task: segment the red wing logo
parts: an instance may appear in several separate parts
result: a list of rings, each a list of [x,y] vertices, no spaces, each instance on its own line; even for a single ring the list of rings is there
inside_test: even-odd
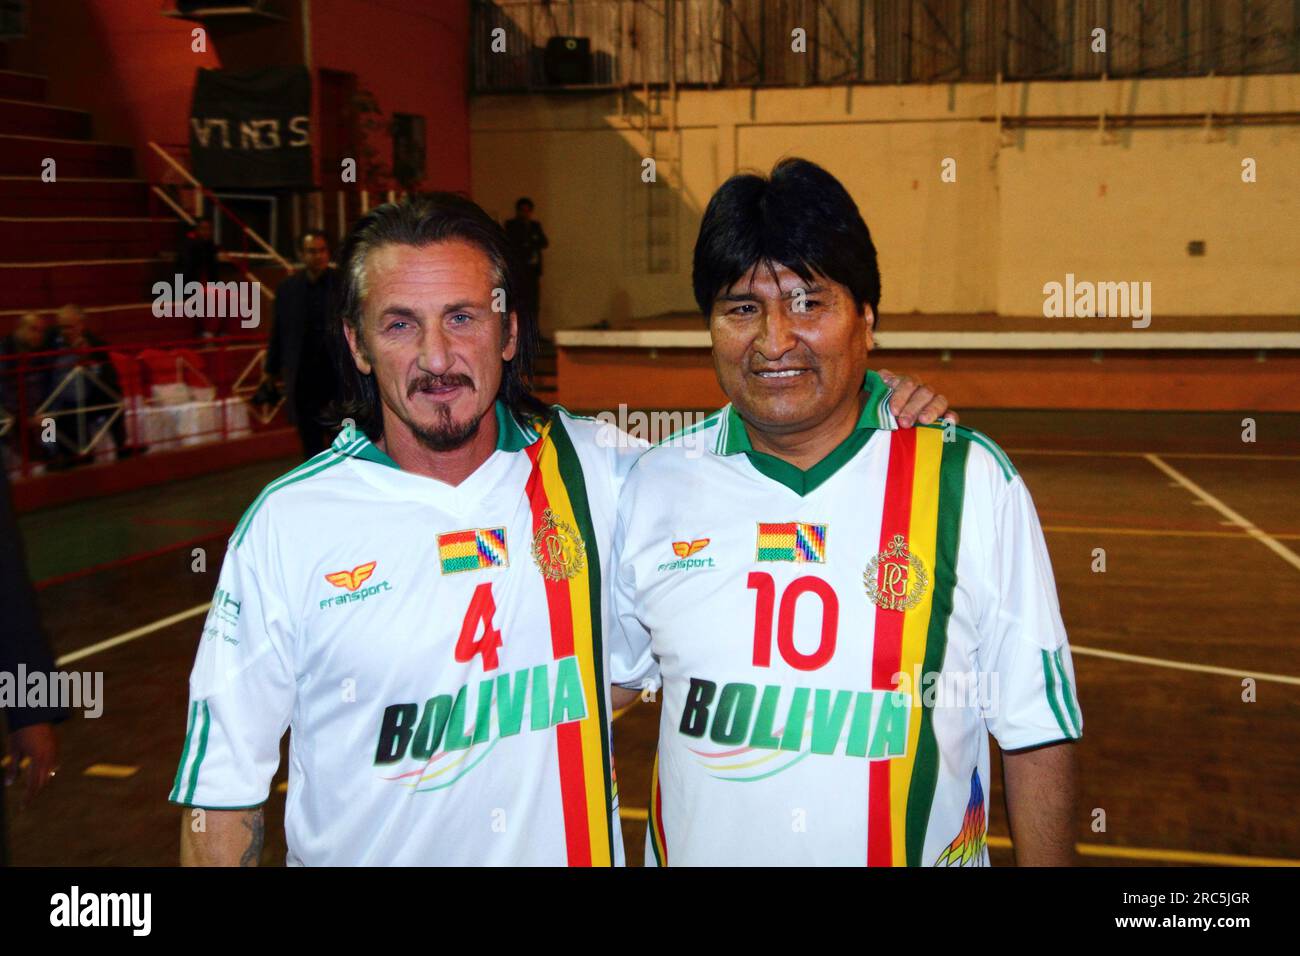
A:
[[[704,549],[710,542],[709,538],[696,539],[689,542],[683,541],[673,542],[672,546],[675,554],[680,558],[686,558]]]
[[[349,591],[355,591],[367,580],[371,577],[378,562],[373,561],[358,566],[350,571],[346,570],[325,575],[325,579],[334,586],[347,589]]]

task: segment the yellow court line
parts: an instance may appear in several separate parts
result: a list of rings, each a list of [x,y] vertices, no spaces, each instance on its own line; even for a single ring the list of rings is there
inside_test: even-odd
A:
[[[1178,670],[1214,674],[1232,677],[1238,679],[1249,677],[1256,680],[1300,686],[1300,677],[1256,671],[1246,668],[1229,668],[1218,666],[1198,664],[1140,655],[1136,655],[1088,647],[1071,645],[1070,650],[1072,654],[1089,656]]]
[[[124,779],[135,775],[139,771],[140,767],[134,766],[98,763],[88,766],[83,772],[84,776],[117,779]]]
[[[1300,860],[1290,859],[1157,848],[1130,847],[1083,843],[1077,843],[1075,848],[1078,855],[1102,858],[1141,860],[1226,866],[1285,867],[1300,867]],[[988,846],[1004,849],[1012,848],[1012,842],[1008,837],[991,836],[987,837]]]
[[[1097,844],[1077,843],[1075,848],[1078,855],[1102,858],[1127,859],[1226,866],[1289,867],[1300,867],[1300,860],[1155,848],[1112,846]],[[620,817],[632,821],[646,822],[648,815],[647,809],[642,808],[621,807]],[[989,835],[986,840],[989,848],[1012,849],[1012,841],[1009,837]]]
[[[1252,537],[1244,531],[1219,531],[1176,529],[1151,529],[1044,525],[1042,531],[1061,533],[1079,533],[1142,536],[1206,537],[1248,539]],[[1300,533],[1278,532],[1271,534],[1275,539],[1300,540]]]
[[[1144,452],[1066,449],[1022,448],[1010,449],[1003,449],[1008,455],[1023,456],[1034,455],[1072,457],[1098,457],[1143,458],[1149,454]],[[1280,454],[1239,453],[1160,452],[1164,458],[1173,458],[1207,460],[1280,461],[1300,461],[1300,455]]]

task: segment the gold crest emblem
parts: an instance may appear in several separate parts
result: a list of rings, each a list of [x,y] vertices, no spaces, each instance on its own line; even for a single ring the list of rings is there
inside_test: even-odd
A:
[[[928,574],[920,558],[910,551],[903,535],[895,535],[887,548],[872,558],[864,571],[863,581],[868,596],[879,608],[905,612],[917,606],[929,587]]]
[[[543,512],[542,523],[533,540],[532,555],[539,570],[546,579],[554,581],[571,579],[582,571],[585,564],[585,545],[575,529],[565,521],[558,519],[549,507]]]

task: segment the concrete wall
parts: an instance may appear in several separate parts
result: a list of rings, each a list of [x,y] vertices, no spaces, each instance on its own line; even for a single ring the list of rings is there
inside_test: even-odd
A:
[[[470,158],[467,101],[469,22],[469,4],[447,0],[388,0],[381,4],[355,0],[312,0],[307,15],[312,42],[311,69],[329,69],[357,74],[359,87],[370,91],[387,118],[399,112],[424,115],[426,123],[426,175],[421,188],[468,192],[470,181]],[[373,142],[387,166],[391,161],[391,141],[380,133]],[[322,170],[322,188],[338,188],[339,170],[332,170],[333,183]]]
[[[690,291],[690,258],[700,216],[713,190],[735,170],[767,170],[781,156],[800,155],[820,163],[842,179],[858,202],[880,251],[883,285],[882,312],[1042,314],[1043,284],[1073,274],[1081,281],[1150,281],[1156,322],[1161,315],[1294,314],[1300,309],[1300,196],[1293,174],[1300,162],[1300,129],[1293,118],[1277,125],[1115,129],[1104,137],[1095,129],[1005,129],[1000,135],[993,117],[1114,115],[1300,111],[1300,75],[1265,76],[1125,81],[742,90],[680,90],[675,105],[666,94],[482,96],[470,102],[473,196],[501,219],[511,214],[516,196],[531,194],[551,240],[543,283],[543,326],[552,329],[695,308]],[[642,158],[658,160],[658,184],[641,183]],[[957,160],[957,182],[940,182],[940,163],[946,156]],[[1242,183],[1242,159],[1257,161],[1258,182]],[[1188,257],[1188,240],[1204,240],[1205,257]],[[647,189],[663,189],[649,218]],[[665,252],[657,269],[652,261],[654,249]]]

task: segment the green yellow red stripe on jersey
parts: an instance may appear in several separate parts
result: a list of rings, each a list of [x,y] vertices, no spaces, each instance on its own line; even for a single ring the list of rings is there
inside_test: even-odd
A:
[[[611,866],[614,858],[612,819],[612,767],[610,758],[601,621],[600,562],[581,465],[572,441],[557,416],[539,427],[539,438],[524,450],[533,466],[526,488],[535,536],[543,529],[546,511],[577,531],[585,545],[586,559],[570,578],[555,580],[543,575],[555,658],[577,657],[586,704],[584,719],[556,727],[560,782],[568,865],[575,866]]]
[[[662,792],[659,781],[658,765],[659,759],[656,751],[652,772],[652,783],[649,814],[649,835],[657,866],[664,867],[668,865],[668,856],[666,846],[666,838],[664,830],[662,808]]]
[[[894,674],[937,673],[942,666],[952,606],[969,440],[962,436],[946,443],[942,426],[890,432],[890,448],[879,547],[883,553],[897,534],[904,538],[910,551],[931,571],[932,583],[915,606],[905,611],[876,607],[872,687],[879,690],[897,690]],[[873,761],[869,768],[867,862],[869,866],[924,865],[921,856],[938,776],[938,750],[932,720],[932,709],[917,694],[911,703],[905,755],[888,761]]]

